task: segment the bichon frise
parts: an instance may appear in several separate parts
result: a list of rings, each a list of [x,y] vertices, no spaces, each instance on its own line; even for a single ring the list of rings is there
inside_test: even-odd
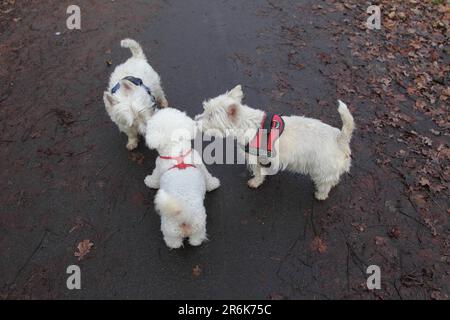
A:
[[[351,151],[349,146],[354,126],[354,121],[352,116],[344,103],[339,100],[339,111],[343,124],[342,130],[330,126],[318,120],[299,116],[278,116],[278,125],[283,125],[283,129],[272,152],[277,155],[278,169],[287,170],[294,173],[309,174],[315,183],[316,188],[315,197],[319,200],[326,200],[331,188],[338,184],[341,175],[345,172],[349,172],[351,163]],[[235,137],[241,147],[248,146],[247,138],[250,131],[250,136],[255,138],[268,115],[264,111],[253,109],[241,103],[244,95],[240,85],[222,95],[204,102],[204,112],[196,117],[199,126],[205,133],[220,137],[230,135]],[[247,184],[252,188],[257,188],[265,181],[264,167],[258,160],[248,165],[254,176]],[[248,161],[249,155],[247,147],[246,156]]]
[[[149,65],[141,47],[136,41],[129,39],[125,39],[121,41],[121,46],[130,49],[132,53],[132,57],[122,64],[116,67],[110,78],[109,85],[109,90],[104,92],[103,96],[106,109],[111,119],[118,127],[120,131],[125,133],[128,137],[127,149],[132,150],[137,147],[139,139],[139,134],[145,135],[146,128],[146,124],[157,108],[157,104],[163,108],[168,107],[168,103],[162,88],[160,78],[153,68]]]
[[[152,189],[159,189],[155,198],[155,207],[161,217],[161,228],[165,242],[169,248],[178,248],[182,246],[184,238],[189,238],[190,245],[197,246],[207,239],[206,228],[206,211],[203,203],[206,191],[212,191],[220,186],[220,181],[209,173],[202,161],[200,154],[191,148],[191,140],[195,138],[196,128],[196,123],[184,113],[175,109],[167,108],[157,112],[150,120],[147,125],[146,142],[151,149],[156,149],[160,155],[156,161],[156,166],[152,174],[145,178],[145,184]]]

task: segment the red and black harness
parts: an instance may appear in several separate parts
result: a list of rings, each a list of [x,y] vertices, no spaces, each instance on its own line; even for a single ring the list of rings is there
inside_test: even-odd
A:
[[[168,171],[174,169],[184,170],[190,167],[196,168],[196,166],[192,164],[186,164],[184,161],[184,160],[192,151],[192,149],[186,153],[186,154],[178,156],[159,156],[159,158],[166,160],[176,160],[177,164],[172,167],[168,169]]]
[[[265,157],[269,158],[275,156],[275,152],[274,147],[276,140],[280,137],[284,130],[285,126],[284,120],[282,118],[280,114],[265,113],[262,121],[261,126],[253,140],[248,143],[245,147],[245,152],[254,155],[261,157]]]

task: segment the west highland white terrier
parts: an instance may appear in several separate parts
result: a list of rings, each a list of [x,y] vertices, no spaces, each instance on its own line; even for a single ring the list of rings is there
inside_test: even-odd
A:
[[[175,109],[167,108],[157,112],[150,120],[147,125],[146,143],[152,149],[156,149],[160,155],[156,161],[156,166],[152,174],[145,178],[145,183],[149,188],[158,189],[155,199],[155,207],[161,218],[161,228],[165,242],[169,248],[178,248],[182,246],[184,238],[189,238],[189,243],[194,246],[198,246],[207,239],[206,228],[206,211],[203,203],[206,191],[212,191],[220,186],[220,181],[209,173],[202,161],[201,155],[191,148],[191,140],[195,138],[196,128],[196,123],[184,113]]]
[[[339,100],[339,111],[343,124],[342,130],[337,129],[318,120],[299,116],[278,116],[278,125],[282,125],[283,129],[274,147],[273,153],[277,155],[278,169],[303,174],[309,174],[314,182],[316,187],[315,197],[319,200],[326,200],[331,188],[338,184],[341,176],[344,172],[349,172],[351,164],[350,140],[354,129],[354,120],[346,105]],[[264,111],[254,109],[242,104],[243,95],[242,86],[238,86],[226,93],[203,103],[204,112],[196,117],[200,129],[207,134],[219,137],[233,136],[244,151],[247,145],[246,158],[248,160],[250,155],[248,151],[248,131],[254,139],[260,131],[267,115]],[[257,188],[265,181],[264,167],[258,160],[247,165],[255,177],[248,181],[249,188]]]
[[[104,92],[103,96],[106,109],[111,119],[118,127],[120,131],[125,133],[128,137],[127,149],[132,150],[137,147],[139,140],[139,134],[145,135],[147,122],[157,109],[157,104],[163,108],[168,107],[168,103],[161,85],[160,77],[148,63],[141,47],[136,41],[129,39],[125,39],[121,41],[121,47],[131,49],[132,57],[122,64],[116,67],[110,78],[109,85],[109,90]]]

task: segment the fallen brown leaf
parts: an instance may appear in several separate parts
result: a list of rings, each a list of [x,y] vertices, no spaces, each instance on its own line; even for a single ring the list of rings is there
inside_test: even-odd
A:
[[[276,301],[281,300],[285,300],[285,297],[282,295],[278,293],[271,293],[269,297],[271,301],[272,300]]]
[[[200,266],[198,265],[196,265],[192,270],[192,275],[196,277],[200,276],[202,272],[202,270]]]
[[[429,179],[425,178],[426,177],[421,177],[419,181],[419,184],[424,187],[427,186],[429,187],[430,186],[430,182]]]
[[[130,160],[138,164],[138,165],[142,165],[143,164],[145,160],[145,156],[141,153],[137,152],[134,152],[129,155]]]
[[[322,253],[326,252],[327,248],[327,246],[324,241],[320,238],[316,236],[313,240],[311,244],[311,249],[320,253]]]
[[[387,244],[387,239],[385,237],[377,236],[375,238],[375,244],[381,246],[383,246]]]
[[[78,252],[77,250],[74,254],[78,259],[79,261],[83,259],[90,251],[94,244],[89,240],[84,240],[78,244],[77,248]]]

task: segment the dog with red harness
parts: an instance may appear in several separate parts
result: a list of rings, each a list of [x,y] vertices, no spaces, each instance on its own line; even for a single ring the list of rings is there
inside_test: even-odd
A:
[[[335,128],[316,119],[299,116],[288,116],[272,115],[260,110],[252,108],[242,103],[244,95],[240,84],[230,91],[217,97],[204,102],[204,112],[196,117],[199,127],[207,134],[219,137],[233,136],[244,151],[247,160],[247,164],[254,176],[248,182],[249,187],[258,188],[264,181],[267,175],[271,175],[281,170],[286,170],[294,173],[307,174],[311,177],[315,184],[316,189],[315,196],[317,200],[326,200],[331,189],[338,184],[342,175],[350,170],[351,162],[350,142],[354,127],[354,120],[346,105],[340,100],[338,109],[343,125],[341,129]],[[270,172],[265,166],[275,162],[276,171],[271,164]],[[256,158],[257,161],[248,161]]]
[[[207,239],[206,228],[206,211],[203,203],[206,191],[212,191],[220,187],[220,181],[209,173],[203,162],[200,154],[191,148],[191,140],[195,138],[196,126],[195,122],[184,113],[178,110],[169,108],[158,111],[147,123],[146,141],[149,148],[158,150],[159,156],[156,160],[154,172],[145,178],[145,183],[149,188],[158,189],[155,199],[155,207],[161,218],[161,227],[166,245],[173,249],[182,247],[184,238],[189,238],[190,245],[197,246],[201,244]]]

